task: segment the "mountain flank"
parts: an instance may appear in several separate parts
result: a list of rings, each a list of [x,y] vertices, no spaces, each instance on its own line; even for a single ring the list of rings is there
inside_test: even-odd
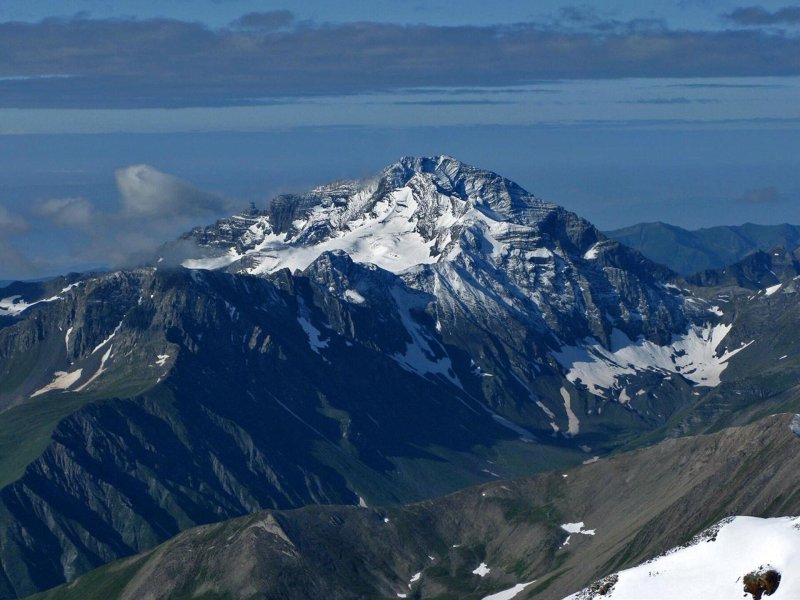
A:
[[[800,438],[789,429],[793,416],[783,414],[709,435],[669,440],[655,446],[568,469],[516,480],[488,483],[433,500],[402,507],[371,508],[347,507],[307,507],[292,511],[269,511],[188,531],[145,554],[115,563],[34,598],[38,600],[107,598],[248,597],[357,599],[361,598],[477,598],[528,583],[515,598],[560,599],[610,572],[635,564],[692,539],[694,535],[728,515],[771,516],[800,513]],[[797,580],[800,573],[783,575]]]

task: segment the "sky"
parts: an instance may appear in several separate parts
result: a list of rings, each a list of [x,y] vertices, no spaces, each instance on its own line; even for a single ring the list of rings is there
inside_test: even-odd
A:
[[[70,271],[133,265],[150,257],[158,246],[194,226],[209,223],[253,202],[262,207],[277,193],[300,191],[333,179],[370,176],[404,155],[448,154],[511,178],[540,197],[567,207],[606,230],[646,221],[662,221],[693,229],[718,224],[800,222],[800,4],[698,0],[571,2],[555,0],[368,1],[134,0],[104,1],[4,0],[0,15],[0,280],[43,277]]]

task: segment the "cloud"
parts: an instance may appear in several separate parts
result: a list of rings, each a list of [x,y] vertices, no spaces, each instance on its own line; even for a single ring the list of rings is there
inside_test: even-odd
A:
[[[0,279],[40,276],[77,268],[120,267],[136,266],[153,258],[154,252],[161,244],[173,240],[193,227],[233,213],[240,207],[238,202],[215,193],[202,190],[183,180],[149,165],[140,164],[118,169],[114,172],[120,201],[116,207],[100,209],[85,197],[52,198],[34,203],[26,214],[37,218],[27,221],[0,205]],[[10,238],[23,232],[30,237],[53,240],[53,247],[47,255],[30,260],[18,251]]]
[[[713,99],[706,99],[702,98],[696,99],[692,99],[684,97],[670,97],[668,98],[643,98],[632,100],[627,100],[619,101],[619,103],[626,104],[660,105],[700,104],[710,104],[719,103],[719,100]]]
[[[511,101],[484,99],[436,99],[434,100],[402,100],[392,101],[391,104],[396,105],[409,105],[432,106],[446,106],[469,105],[504,105],[515,104]]]
[[[756,89],[760,88],[769,89],[778,89],[788,87],[788,85],[772,83],[726,83],[704,82],[698,83],[684,83],[670,84],[664,87],[699,89]]]
[[[747,26],[782,25],[787,25],[800,24],[800,6],[788,6],[771,12],[760,6],[750,6],[737,8],[725,16],[732,21],[740,25]]]
[[[25,231],[28,227],[28,223],[20,216],[10,211],[0,204],[0,233],[15,233]]]
[[[779,76],[800,74],[800,37],[754,29],[715,31],[676,31],[654,21],[598,22],[588,28],[565,28],[562,24],[522,23],[513,25],[461,26],[402,25],[372,22],[321,24],[290,20],[288,12],[246,14],[231,26],[214,29],[201,23],[166,19],[94,19],[83,16],[67,19],[47,19],[38,23],[0,22],[0,107],[40,108],[44,107],[111,108],[217,106],[245,105],[282,98],[433,87],[491,87],[528,84],[545,80],[639,77]],[[570,23],[591,22],[593,15],[567,14]]]
[[[766,187],[753,189],[747,191],[739,198],[739,202],[747,204],[774,204],[781,200],[779,192],[775,187],[770,186]]]
[[[54,198],[42,201],[37,204],[34,209],[34,213],[39,216],[47,219],[58,226],[67,227],[84,227],[89,225],[93,219],[93,209],[91,204],[87,199],[80,197],[74,198]]]
[[[11,245],[7,239],[0,238],[0,278],[7,279],[22,278],[27,277],[32,273],[38,272],[35,266]]]
[[[9,279],[23,276],[33,271],[33,265],[12,245],[10,237],[28,230],[29,225],[25,219],[0,205],[0,279]]]
[[[552,28],[567,31],[591,31],[604,34],[615,33],[639,33],[651,31],[667,31],[667,25],[665,19],[653,18],[641,18],[625,21],[613,18],[614,10],[598,11],[596,7],[583,6],[579,7],[573,6],[560,8],[552,24]]]
[[[220,213],[228,208],[229,202],[221,195],[199,190],[190,184],[174,176],[163,173],[148,165],[141,164],[131,166],[115,171],[115,178],[121,198],[123,215],[133,217],[161,217],[196,216]]]
[[[233,26],[248,29],[272,30],[288,27],[294,20],[294,16],[289,10],[279,10],[279,11],[247,13],[232,23]]]
[[[202,190],[179,178],[161,171],[150,165],[140,164],[118,169],[114,173],[120,199],[119,209],[111,212],[94,211],[88,238],[82,235],[73,249],[73,262],[101,263],[113,267],[124,267],[135,266],[152,258],[156,248],[162,244],[175,238],[192,227],[232,213],[239,206],[236,202],[219,194]]]

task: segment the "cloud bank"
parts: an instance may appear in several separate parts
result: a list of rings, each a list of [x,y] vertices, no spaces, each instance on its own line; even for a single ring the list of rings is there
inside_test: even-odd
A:
[[[41,201],[34,207],[34,214],[50,221],[54,224],[63,227],[85,227],[91,224],[94,215],[92,205],[87,199],[80,197],[74,198],[54,198]]]
[[[28,229],[28,224],[25,219],[0,205],[0,264],[4,278],[11,278],[24,275],[30,272],[33,267],[30,261],[23,256],[11,243],[11,237]]]
[[[796,8],[788,8],[772,13],[740,8],[729,17],[743,29],[711,31],[670,30],[660,21],[592,21],[577,14],[553,23],[522,23],[514,25],[458,26],[405,25],[367,22],[326,24],[297,21],[286,11],[247,14],[223,28],[213,29],[201,23],[166,19],[93,19],[82,16],[66,19],[47,19],[37,23],[0,22],[0,107],[106,107],[110,108],[236,106],[273,101],[280,97],[364,93],[373,91],[450,86],[500,86],[563,79],[644,77],[779,76],[800,74],[800,37],[749,26],[793,21]],[[581,28],[571,29],[563,23],[582,23]]]
[[[726,16],[731,20],[739,25],[750,26],[789,25],[800,24],[800,6],[788,6],[775,11],[771,12],[760,6],[739,7]]]
[[[114,172],[119,200],[117,207],[102,211],[88,199],[81,197],[49,198],[31,204],[28,219],[0,206],[0,278],[27,277],[66,271],[77,265],[102,265],[113,268],[134,266],[151,260],[156,248],[194,226],[232,213],[240,207],[238,202],[215,193],[201,190],[186,181],[145,164],[138,164],[119,169]],[[14,246],[14,237],[23,235],[56,240],[65,246],[33,260],[27,259]]]
[[[0,234],[16,233],[27,229],[28,225],[24,218],[10,211],[0,204]]]

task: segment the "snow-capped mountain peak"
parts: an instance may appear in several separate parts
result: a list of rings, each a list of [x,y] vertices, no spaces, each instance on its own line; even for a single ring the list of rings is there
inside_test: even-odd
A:
[[[181,264],[192,269],[218,269],[266,277],[282,269],[306,271],[326,253],[344,253],[355,263],[370,264],[401,277],[404,285],[429,295],[439,336],[463,336],[467,323],[484,333],[529,357],[528,365],[555,359],[566,374],[567,381],[594,396],[636,406],[628,401],[640,373],[678,374],[695,384],[714,386],[735,350],[721,343],[728,329],[717,327],[706,303],[671,284],[674,273],[600,233],[592,224],[557,205],[543,201],[510,180],[446,156],[403,158],[367,180],[332,182],[303,194],[278,196],[262,211],[252,209],[183,236],[198,252]],[[517,377],[533,381],[533,368],[523,367]],[[567,390],[554,398],[560,402]]]
[[[187,235],[200,247],[200,255],[183,261],[185,267],[214,269],[225,267],[255,274],[269,273],[282,268],[303,269],[325,251],[344,250],[357,262],[373,263],[396,274],[418,265],[438,262],[457,253],[461,236],[467,230],[477,228],[488,243],[476,247],[492,254],[498,251],[496,239],[524,228],[526,233],[559,207],[540,200],[514,183],[493,173],[469,166],[451,157],[404,157],[374,178],[358,181],[340,181],[318,187],[303,195],[287,195],[276,198],[265,211],[249,211],[224,220],[209,228],[198,228]]]

